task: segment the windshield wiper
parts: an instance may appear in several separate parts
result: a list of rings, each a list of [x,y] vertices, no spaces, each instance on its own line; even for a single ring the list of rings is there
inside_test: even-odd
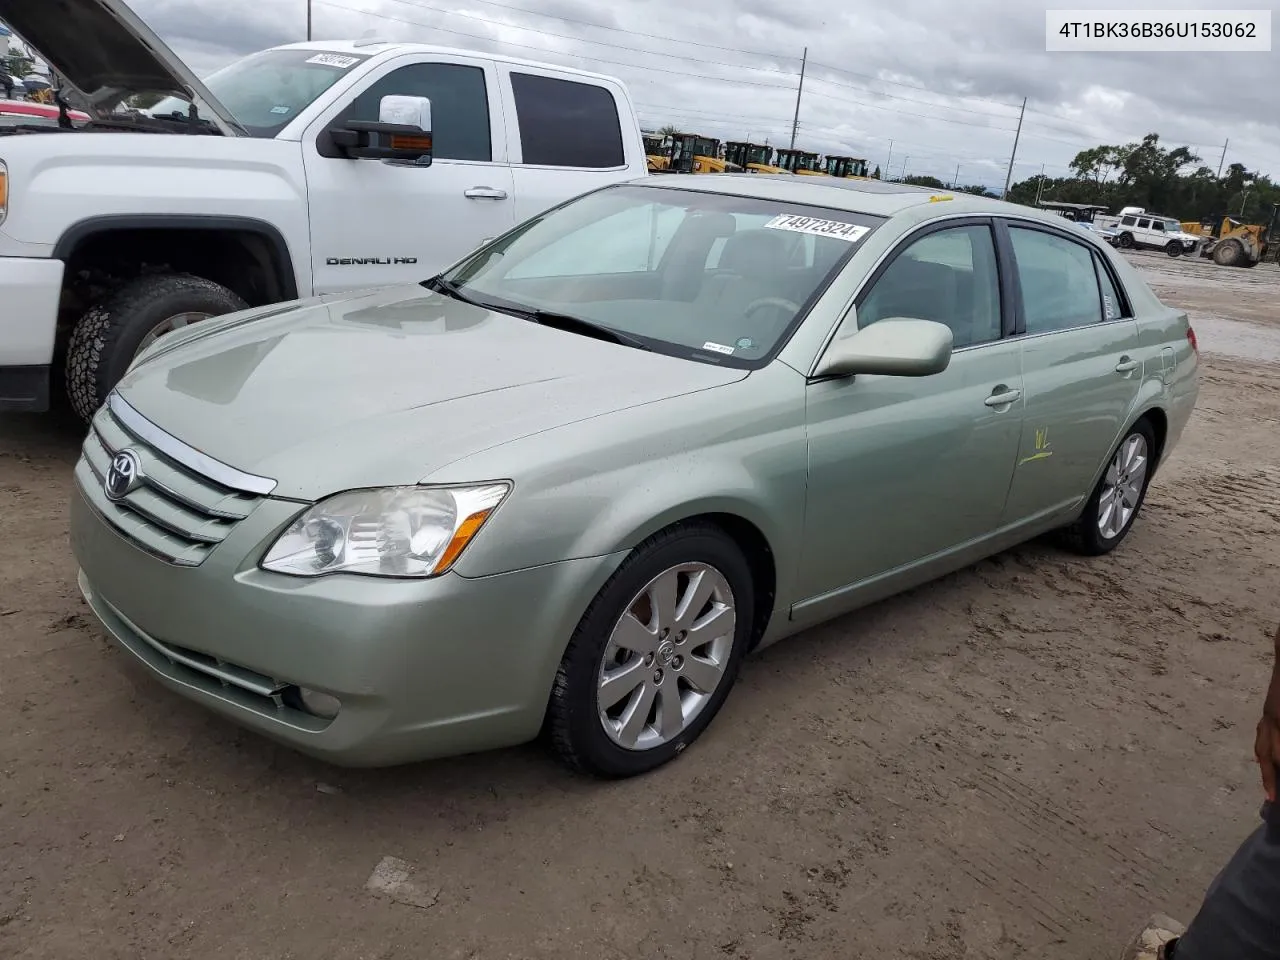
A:
[[[463,293],[456,283],[437,276],[422,283],[428,288],[440,292],[466,303],[486,309],[495,310],[542,325],[595,337],[602,340],[647,351],[652,349],[641,339],[587,319],[571,315],[540,309],[530,309],[510,302],[476,298]]]

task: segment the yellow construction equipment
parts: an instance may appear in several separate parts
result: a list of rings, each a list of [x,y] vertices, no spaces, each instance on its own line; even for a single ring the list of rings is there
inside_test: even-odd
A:
[[[869,165],[865,159],[841,156],[826,155],[825,160],[825,173],[830,176],[845,178],[868,179],[867,170]]]
[[[695,134],[677,133],[671,135],[668,153],[669,162],[665,172],[702,174],[723,172],[740,167],[719,158],[720,140]]]
[[[788,172],[800,175],[810,175],[819,176],[826,175],[825,171],[819,168],[819,155],[813,152],[791,149],[777,149],[777,165]]]
[[[725,144],[725,159],[728,163],[752,173],[768,173],[775,174],[788,172],[782,168],[771,164],[773,147],[744,141],[732,141]]]
[[[649,172],[660,172],[666,170],[669,165],[670,159],[668,155],[666,141],[663,136],[656,134],[642,134]]]
[[[1205,237],[1200,249],[1200,257],[1211,258],[1220,266],[1252,267],[1265,260],[1271,251],[1275,251],[1280,264],[1280,204],[1273,205],[1270,220],[1266,225],[1248,224],[1229,216],[1208,218],[1199,222],[1185,222],[1181,224],[1184,231]]]

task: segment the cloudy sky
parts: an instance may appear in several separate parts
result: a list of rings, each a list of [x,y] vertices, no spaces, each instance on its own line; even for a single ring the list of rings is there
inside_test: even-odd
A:
[[[311,0],[315,39],[355,39],[367,34],[493,51],[615,74],[628,84],[646,129],[668,123],[723,139],[750,139],[785,146],[790,136],[802,50],[809,47],[797,147],[866,158],[890,175],[927,174],[964,183],[1003,184],[1022,97],[1028,103],[1014,173],[1015,181],[1037,174],[1065,175],[1076,152],[1099,143],[1124,143],[1157,131],[1165,141],[1190,145],[1215,169],[1229,137],[1226,160],[1280,175],[1280,53],[1045,53],[1045,4],[1030,0],[904,0],[844,3],[817,0],[631,0],[613,6],[578,0]],[[130,0],[133,7],[201,75],[238,56],[271,45],[305,39],[307,0],[223,0],[216,8],[186,0]],[[1154,4],[1071,0],[1054,8],[1147,7]],[[1194,9],[1194,4],[1165,0],[1161,8]],[[1258,1],[1228,5],[1271,8]]]

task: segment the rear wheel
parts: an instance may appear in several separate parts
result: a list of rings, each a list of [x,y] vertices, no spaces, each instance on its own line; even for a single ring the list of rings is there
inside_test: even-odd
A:
[[[679,526],[654,536],[639,547],[598,593],[577,627],[557,672],[546,721],[552,744],[563,761],[574,769],[604,778],[622,778],[644,773],[670,761],[703,732],[719,710],[734,683],[751,632],[754,588],[750,567],[733,541],[713,526]]]
[[[1131,234],[1127,233],[1123,233],[1116,239],[1116,245],[1125,249],[1129,249],[1134,247],[1134,240]]]
[[[1064,531],[1068,543],[1080,553],[1094,556],[1108,553],[1120,544],[1129,533],[1144,503],[1154,464],[1155,440],[1151,425],[1144,419],[1138,421],[1130,428],[1113,453],[1104,472],[1077,521]]]
[[[89,420],[124,373],[137,354],[165,334],[210,317],[245,309],[248,305],[232,291],[209,280],[187,274],[154,274],[137,278],[113,291],[86,312],[74,328],[68,348],[66,364],[66,390],[73,409],[83,420]]]

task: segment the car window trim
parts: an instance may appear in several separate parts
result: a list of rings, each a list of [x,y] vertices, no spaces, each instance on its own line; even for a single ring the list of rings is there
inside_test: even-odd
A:
[[[838,319],[831,327],[809,365],[805,377],[810,384],[838,378],[814,375],[814,371],[848,319],[850,309],[856,311],[867,293],[904,249],[916,240],[939,230],[965,226],[986,225],[995,233],[998,229],[998,219],[990,215],[965,213],[947,215],[916,227],[882,255],[861,282],[839,313]],[[999,344],[1008,339],[1013,319],[1005,293],[1005,282],[1003,278],[1008,272],[1002,263],[997,236],[992,236],[996,247],[996,260],[1001,300],[1001,319],[1002,335],[999,339],[956,349],[954,354]]]
[[[1098,289],[1101,318],[1097,323],[1079,325],[1056,330],[1030,334],[1026,331],[1025,306],[1022,299],[1020,282],[1015,283],[1017,290],[1017,310],[1014,337],[1020,339],[1032,339],[1085,329],[1104,324],[1113,324],[1131,321],[1131,304],[1123,285],[1119,283],[1115,273],[1107,263],[1107,270],[1118,295],[1125,307],[1124,316],[1111,320],[1106,319],[1105,310],[1101,309],[1101,288],[1095,271],[1095,285]],[[1005,215],[1001,218],[1006,233],[1013,227],[1038,231],[1064,240],[1082,247],[1096,260],[1100,257],[1100,252],[1082,236],[1073,236],[1055,225],[1038,220]],[[1016,282],[1020,279],[1010,237],[1008,241],[1011,272]]]

